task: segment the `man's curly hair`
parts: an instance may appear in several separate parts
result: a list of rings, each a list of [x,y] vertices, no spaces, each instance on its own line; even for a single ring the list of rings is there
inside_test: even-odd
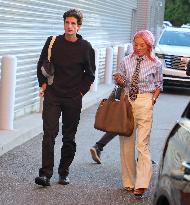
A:
[[[83,17],[83,16],[82,12],[76,9],[71,9],[67,11],[63,14],[63,17],[64,21],[65,21],[67,17],[75,17],[77,19],[77,23],[78,25],[82,25]]]

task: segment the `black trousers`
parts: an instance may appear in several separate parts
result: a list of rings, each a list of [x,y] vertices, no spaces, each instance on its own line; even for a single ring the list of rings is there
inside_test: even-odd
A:
[[[116,135],[117,137],[117,134],[108,132],[107,131],[97,143],[96,141],[96,144],[101,151],[103,151],[103,147],[107,145]]]
[[[43,120],[43,128],[44,132],[42,144],[42,166],[39,171],[39,176],[45,176],[51,178],[53,174],[54,160],[54,151],[55,139],[58,134],[59,130],[59,119],[62,113],[62,136],[63,134],[62,142],[63,142],[61,150],[61,157],[58,170],[58,174],[62,176],[67,176],[69,173],[69,168],[74,158],[76,150],[75,136],[79,122],[82,104],[82,98],[80,94],[74,97],[62,98],[56,96],[52,93],[47,90],[44,97],[43,110],[42,116]]]

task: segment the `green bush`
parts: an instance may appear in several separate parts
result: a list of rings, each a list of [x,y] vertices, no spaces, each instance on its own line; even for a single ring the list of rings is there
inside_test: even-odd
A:
[[[164,19],[169,21],[175,26],[181,26],[183,24],[190,23],[190,0],[166,0],[165,10],[165,14]]]

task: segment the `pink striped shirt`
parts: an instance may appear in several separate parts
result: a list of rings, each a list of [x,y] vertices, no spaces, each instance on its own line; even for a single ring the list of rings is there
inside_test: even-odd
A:
[[[152,92],[158,87],[162,88],[161,89],[162,91],[163,87],[163,79],[162,68],[162,64],[158,58],[156,57],[154,61],[152,61],[146,56],[144,56],[144,60],[142,61],[140,65],[139,82],[139,93],[143,93]],[[125,76],[126,80],[126,88],[127,92],[130,85],[133,73],[134,73],[136,66],[137,63],[136,58],[139,56],[132,54],[129,55],[124,57],[118,69],[118,72]]]

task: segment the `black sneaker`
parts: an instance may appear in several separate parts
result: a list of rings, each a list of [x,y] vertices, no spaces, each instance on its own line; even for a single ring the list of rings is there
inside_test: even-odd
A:
[[[38,185],[40,185],[44,187],[49,186],[50,186],[50,179],[45,176],[40,176],[35,178],[35,183]]]
[[[67,177],[63,176],[59,176],[59,180],[58,183],[62,185],[66,185],[70,183],[70,181],[68,177],[66,176]]]
[[[93,146],[90,150],[92,158],[96,163],[101,164],[101,159],[100,158],[101,154],[101,150],[99,149],[97,145]]]

